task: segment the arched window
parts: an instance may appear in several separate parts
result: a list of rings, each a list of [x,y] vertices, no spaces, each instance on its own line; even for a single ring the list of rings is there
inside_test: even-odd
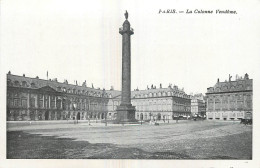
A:
[[[241,90],[242,88],[243,90],[243,85],[241,84],[239,85],[238,85],[237,89]]]
[[[22,87],[27,87],[27,82],[25,81],[22,82]]]
[[[223,91],[227,91],[228,89],[228,87],[227,86],[223,86],[222,89]]]
[[[14,87],[15,86],[19,87],[20,85],[19,81],[15,81],[14,83]]]
[[[143,113],[141,113],[140,116],[140,120],[143,120]]]
[[[232,86],[230,88],[231,91],[235,90],[235,88],[236,87]]]
[[[215,90],[216,92],[220,92],[220,88],[218,86]]]

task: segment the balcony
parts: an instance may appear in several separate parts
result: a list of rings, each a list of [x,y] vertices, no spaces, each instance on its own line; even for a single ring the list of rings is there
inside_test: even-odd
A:
[[[120,27],[119,30],[119,32],[123,32],[126,31],[126,29],[125,31],[123,27]],[[130,31],[132,35],[134,31],[134,29],[130,27]]]

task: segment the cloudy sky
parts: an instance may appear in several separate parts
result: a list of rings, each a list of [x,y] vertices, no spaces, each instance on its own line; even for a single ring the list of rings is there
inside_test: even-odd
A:
[[[124,21],[124,11],[128,10],[130,22],[135,34],[131,37],[132,71],[132,90],[136,88],[143,89],[152,84],[158,87],[161,82],[164,88],[170,83],[177,85],[188,93],[205,93],[207,88],[213,86],[219,77],[221,81],[227,80],[230,73],[235,80],[236,73],[241,76],[248,72],[250,78],[254,78],[259,74],[260,56],[259,43],[260,45],[259,1],[252,1],[245,3],[238,1],[232,1],[226,2],[222,0],[213,2],[201,1],[168,1],[162,0],[157,2],[145,1],[114,1],[54,0],[37,1],[33,0],[2,0],[1,7],[1,75],[6,74],[9,70],[16,75],[23,75],[45,79],[48,70],[49,78],[57,78],[62,83],[66,78],[72,85],[76,79],[80,85],[85,79],[89,87],[92,83],[97,87],[109,89],[112,84],[117,89],[121,90],[121,69],[122,39],[118,31]],[[160,9],[192,10],[213,10],[214,14],[159,14]],[[215,14],[216,9],[225,10],[236,10],[238,14]]]

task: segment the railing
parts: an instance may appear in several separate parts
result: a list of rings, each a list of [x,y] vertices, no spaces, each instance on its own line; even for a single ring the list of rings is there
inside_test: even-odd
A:
[[[122,26],[120,29],[119,27],[119,31],[123,31],[124,30]],[[130,28],[130,31],[134,32],[134,29],[132,28]]]

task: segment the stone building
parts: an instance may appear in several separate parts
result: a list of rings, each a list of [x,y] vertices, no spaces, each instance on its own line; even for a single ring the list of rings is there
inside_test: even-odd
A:
[[[245,74],[244,77],[239,77],[237,76],[235,81],[231,81],[232,76],[229,76],[229,80],[224,82],[220,82],[218,78],[217,82],[214,87],[211,87],[207,89],[206,98],[207,96],[207,109],[206,116],[207,114],[207,119],[228,120],[234,120],[243,119],[248,115],[252,115],[252,103],[253,89],[253,85],[252,87],[253,80],[249,78],[248,74]]]
[[[68,84],[67,80],[62,83],[58,82],[57,79],[53,80],[47,80],[39,79],[38,77],[34,78],[25,77],[25,75],[21,76],[12,75],[10,72],[7,75],[7,120],[65,120],[76,119],[80,120],[93,119],[104,119],[107,112],[107,104],[109,100],[109,95],[103,90],[87,87],[85,81],[81,86]]]
[[[202,93],[197,94],[191,95],[191,115],[194,116],[198,115],[202,117],[204,117],[206,114],[206,103],[204,99],[204,97]]]
[[[75,119],[82,120],[112,120],[116,119],[117,113],[116,109],[121,102],[121,91],[113,90],[115,89],[105,90],[97,89],[93,87],[87,87],[85,81],[81,86],[69,84],[66,80],[62,83],[57,81],[57,79],[51,80],[44,80],[37,77],[33,78],[22,76],[13,75],[9,72],[7,75],[7,121],[38,120],[71,120]],[[139,120],[160,119],[172,119],[173,116],[181,116],[186,117],[190,115],[190,111],[191,101],[189,96],[182,90],[176,86],[172,87],[171,85],[167,88],[159,88],[151,87],[151,89],[143,90],[139,90],[137,89],[131,92],[131,102],[136,108],[135,118]]]
[[[137,89],[131,92],[131,103],[136,107],[136,111],[135,118],[138,120],[148,120],[152,119],[157,120],[171,120],[175,117],[182,117],[186,118],[191,115],[191,101],[190,96],[176,86],[172,87],[170,84],[167,89],[161,87],[156,89],[153,85],[145,90],[141,90]],[[116,106],[120,104],[120,91],[108,91],[109,95],[113,95],[113,99],[110,99],[108,106],[109,107],[108,114],[108,118],[112,118],[116,116]]]

